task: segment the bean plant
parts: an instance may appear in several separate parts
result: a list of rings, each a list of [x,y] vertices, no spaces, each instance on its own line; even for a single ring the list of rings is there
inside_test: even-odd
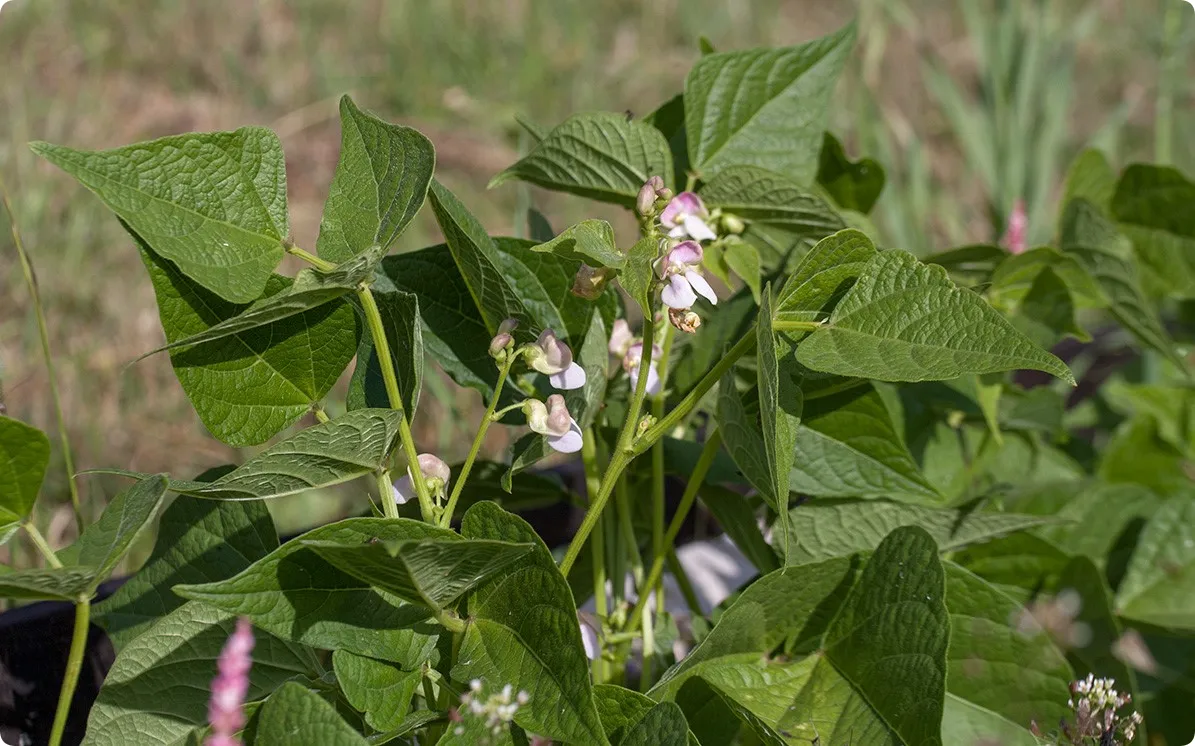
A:
[[[969,246],[941,253],[884,246],[866,220],[885,183],[879,163],[853,160],[824,126],[855,29],[790,48],[703,53],[679,93],[647,116],[582,112],[549,129],[526,123],[534,147],[490,182],[496,190],[516,181],[629,210],[633,237],[596,218],[555,231],[541,213],[528,213],[529,239],[493,236],[435,174],[436,152],[426,136],[341,100],[341,150],[314,247],[291,240],[283,153],[277,136],[263,128],[174,136],[99,152],[34,142],[34,151],[91,190],[124,226],[157,298],[169,361],[210,435],[233,448],[270,444],[242,463],[190,477],[103,469],[131,480],[73,545],[55,550],[29,518],[50,457],[47,436],[14,418],[0,418],[0,536],[24,532],[44,557],[44,567],[0,571],[0,596],[74,603],[76,630],[51,743],[60,743],[91,619],[105,628],[119,653],[88,718],[85,744],[311,745],[450,744],[945,746],[1148,743],[1177,744],[1191,732],[1195,618],[1195,504],[1188,474],[1195,441],[1187,363],[1159,315],[1195,293],[1195,184],[1175,169],[1135,164],[1118,173],[1098,151],[1081,154],[1066,180],[1050,245],[1026,247],[1022,215],[1007,246]],[[727,599],[699,596],[676,547],[699,502],[755,574]],[[1085,327],[1149,351],[1155,380],[1123,376],[1093,399],[1053,350],[1092,339]],[[467,458],[451,465],[412,434],[463,423],[431,421],[422,381],[438,371],[479,396]],[[280,542],[265,502],[345,483],[360,497],[358,514]],[[520,512],[545,502],[572,505],[582,517],[565,546],[549,546]],[[157,521],[154,553],[112,596],[91,604],[139,534]],[[390,253],[422,209],[431,209],[444,243]],[[501,427],[519,436],[501,464],[482,457],[487,433]],[[547,466],[577,461],[584,480],[572,488]],[[331,402],[329,392],[352,364],[347,396]],[[307,262],[293,277],[277,273],[286,254]],[[663,594],[666,570],[684,600]]]

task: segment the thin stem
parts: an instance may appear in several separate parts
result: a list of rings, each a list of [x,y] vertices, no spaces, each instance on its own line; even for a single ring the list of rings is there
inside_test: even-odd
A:
[[[419,466],[417,453],[400,392],[387,337],[383,326],[379,309],[368,285],[363,284],[358,287],[357,294],[362,306],[370,331],[375,352],[378,358],[390,406],[401,414],[399,424],[402,446],[417,494],[424,522],[431,523],[435,522],[435,514],[431,496]]]
[[[1182,13],[1186,10],[1179,2],[1171,2],[1164,15],[1163,38],[1158,93],[1155,109],[1155,161],[1164,165],[1172,162],[1174,85],[1178,58],[1178,41],[1182,25]]]
[[[433,616],[440,624],[453,633],[460,633],[464,631],[466,627],[466,623],[458,617],[446,610],[433,611]]]
[[[322,271],[330,271],[336,269],[337,265],[321,258],[294,245],[286,245],[286,251],[291,254],[302,259]]]
[[[632,577],[637,587],[641,587],[644,578],[642,557],[640,553],[634,530],[630,502],[625,475],[620,475],[616,491],[616,507],[618,516],[620,532],[623,536],[626,543],[626,551],[631,563]]]
[[[777,319],[772,323],[774,331],[815,331],[824,326],[824,322],[814,321],[809,321],[787,320]]]
[[[36,277],[30,260],[24,246],[5,185],[0,180],[0,199],[9,218],[10,230],[22,269],[26,286],[30,295],[39,333],[40,343],[48,377],[48,386],[55,411],[57,428],[62,448],[68,483],[69,494],[78,531],[81,534],[85,526],[81,508],[81,502],[76,482],[73,455],[67,433],[51,350],[47,325]]]
[[[561,571],[566,577],[598,520],[612,492],[618,477],[635,455],[632,444],[646,392],[648,374],[651,362],[652,344],[644,344],[637,382],[614,453],[596,497],[592,499],[582,523],[568,548],[560,567]],[[649,313],[644,323],[644,340],[652,339],[654,331],[654,319]]]
[[[756,343],[755,330],[753,326],[695,386],[672,411],[645,432],[636,448],[636,454],[641,453],[674,428],[700,401],[705,395],[742,356],[753,349]]]
[[[665,462],[662,438],[654,443],[651,448],[652,540],[653,547],[658,547],[663,540],[666,508],[665,483]],[[660,359],[657,364],[657,370],[660,380],[660,390],[653,398],[651,404],[653,416],[657,422],[664,417],[665,394],[671,350],[674,339],[673,328],[670,324],[666,330]],[[654,588],[640,588],[640,594],[655,592],[657,596],[657,604],[663,604],[663,589],[662,584]]]
[[[645,588],[652,588],[660,581],[667,556],[667,550],[675,541],[692,506],[722,443],[721,432],[716,430],[709,435],[687,484],[679,505],[660,547],[655,548],[655,556],[645,584]],[[641,593],[638,602],[628,618],[628,629],[633,629],[642,621],[649,593]]]
[[[396,501],[394,498],[391,476],[388,469],[379,469],[375,473],[379,495],[382,506],[383,513],[386,518],[399,518]]]
[[[491,400],[482,419],[468,455],[455,482],[446,507],[441,518],[441,524],[445,529],[450,526],[455,510],[464,488],[467,478],[476,459],[479,454],[489,427],[495,420],[495,410],[514,359],[513,355],[508,357],[507,361],[499,366],[499,373]]]
[[[643,646],[642,668],[640,679],[640,691],[644,693],[650,690],[655,649],[654,622],[650,615],[643,619],[643,632],[642,636]],[[650,594],[640,596],[641,601],[649,598]]]
[[[50,545],[32,521],[31,519],[22,524],[27,534],[41,554],[44,556],[48,565],[53,568],[61,568],[63,565]]]
[[[60,746],[65,729],[71,705],[81,669],[88,639],[90,615],[90,600],[82,597],[75,604],[75,620],[71,646],[49,742],[50,746]]]
[[[593,568],[593,584],[596,614],[603,619],[608,616],[608,611],[606,588],[605,545],[603,522],[599,521],[594,531]],[[581,453],[585,471],[587,495],[595,495],[600,491],[601,479],[598,469],[597,458],[596,435],[592,427],[588,427],[584,434]]]

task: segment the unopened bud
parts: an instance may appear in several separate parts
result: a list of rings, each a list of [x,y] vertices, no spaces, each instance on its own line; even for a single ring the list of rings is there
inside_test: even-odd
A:
[[[604,291],[609,282],[613,278],[615,273],[613,269],[604,267],[600,268],[595,268],[583,263],[575,275],[571,293],[587,300],[596,300]]]
[[[639,422],[637,426],[637,435],[640,436],[644,435],[650,428],[656,424],[656,418],[651,415],[645,415]]]
[[[662,187],[663,183],[661,178],[657,176],[653,176],[646,182],[642,186],[638,194],[636,202],[636,209],[640,215],[646,216],[654,212],[656,199],[657,198],[656,191],[658,187]]]
[[[720,225],[722,233],[726,233],[734,235],[742,234],[746,228],[745,222],[736,215],[725,213],[721,215]]]
[[[489,347],[489,355],[497,360],[503,360],[508,353],[509,349],[513,344],[513,338],[511,334],[504,332],[495,336],[492,340]]]
[[[695,333],[702,323],[700,316],[695,312],[690,309],[685,309],[669,308],[668,312],[669,320],[672,326],[681,331],[690,334]]]

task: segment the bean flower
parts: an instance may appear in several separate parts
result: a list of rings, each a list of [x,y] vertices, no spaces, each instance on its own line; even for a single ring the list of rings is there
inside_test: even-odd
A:
[[[536,370],[549,376],[549,381],[553,387],[562,390],[569,390],[584,387],[587,378],[584,369],[573,361],[571,349],[557,338],[553,330],[545,329],[539,336],[535,343],[526,347],[525,355],[529,366]]]
[[[489,348],[489,354],[497,360],[503,361],[513,343],[513,339],[512,332],[518,327],[518,321],[514,319],[507,319],[500,323],[497,334],[492,339]]]
[[[529,399],[524,402],[523,409],[529,426],[533,431],[545,436],[550,447],[561,453],[574,453],[581,449],[583,441],[582,430],[569,412],[562,396],[557,393],[548,397],[546,404],[536,399]]]
[[[424,453],[417,456],[420,470],[429,487],[429,493],[440,494],[450,479],[451,473],[450,466],[432,453]],[[393,484],[393,494],[396,504],[404,504],[418,495],[409,467],[408,473],[397,480]]]
[[[704,297],[712,304],[717,304],[717,296],[700,271],[704,253],[700,245],[694,241],[683,241],[675,246],[661,259],[658,270],[661,278],[667,282],[661,293],[661,298],[665,306],[674,309],[688,310],[696,301],[698,294]]]
[[[657,200],[667,200],[672,198],[672,192],[665,185],[662,177],[656,175],[651,177],[644,184],[637,197],[636,208],[639,214],[648,217],[654,214],[657,204]]]
[[[694,239],[698,241],[715,240],[717,235],[706,221],[710,216],[701,198],[693,192],[682,192],[674,197],[663,210],[660,217],[661,225],[668,230],[669,237]]]
[[[600,657],[602,650],[597,628],[597,621],[588,614],[578,612],[578,621],[583,647],[586,657],[590,660],[596,660]]]
[[[643,353],[643,342],[640,341],[630,345],[625,354],[622,363],[634,386],[638,379]],[[660,392],[662,383],[657,368],[656,361],[662,355],[662,351],[658,345],[652,345],[652,359],[648,367],[646,387],[646,395],[655,396]]]
[[[218,659],[218,674],[212,682],[208,713],[212,733],[205,741],[205,746],[241,746],[241,741],[234,736],[247,724],[243,708],[249,685],[249,672],[252,664],[251,653],[255,643],[250,621],[242,616],[237,621],[235,630],[226,643]]]

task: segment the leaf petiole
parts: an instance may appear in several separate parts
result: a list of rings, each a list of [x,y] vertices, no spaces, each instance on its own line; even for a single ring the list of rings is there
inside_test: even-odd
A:
[[[494,412],[512,366],[518,355],[512,355],[499,366],[499,373],[490,402],[478,428],[469,453],[457,477],[447,504],[441,517],[440,525],[447,529],[450,525],[458,502],[469,474],[482,446],[487,431],[491,423],[502,415]],[[517,404],[502,410],[502,414],[523,405]]]

